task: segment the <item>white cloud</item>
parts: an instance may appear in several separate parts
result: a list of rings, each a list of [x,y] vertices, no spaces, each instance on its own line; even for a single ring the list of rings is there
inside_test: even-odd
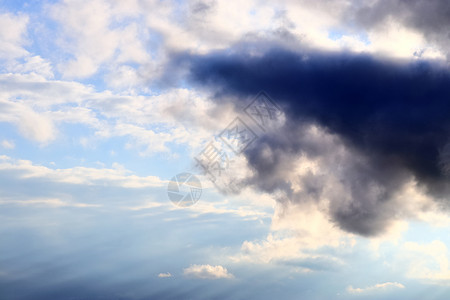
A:
[[[243,205],[238,201],[235,203],[231,203],[225,200],[226,201],[220,202],[200,201],[189,209],[193,217],[198,216],[204,214],[232,214],[240,217],[246,220],[253,220],[266,218],[270,218],[270,213],[264,210],[264,207],[259,207],[247,206]],[[178,209],[174,207],[173,209]]]
[[[313,259],[316,260],[325,260],[331,262],[335,265],[341,265],[345,263],[339,258],[334,256],[321,253],[316,251],[325,246],[343,250],[344,249],[350,249],[355,245],[356,241],[354,236],[341,230],[330,221],[327,215],[316,206],[312,205],[295,206],[295,205],[283,208],[281,205],[277,205],[274,215],[272,219],[271,231],[265,239],[260,241],[244,241],[241,247],[241,252],[230,258],[235,261],[258,263],[263,263],[261,264]]]
[[[45,144],[54,139],[56,135],[56,130],[51,120],[43,114],[36,111],[22,101],[9,101],[0,99],[0,122],[6,122],[11,123],[18,127],[19,130],[22,135],[29,139],[34,140],[40,143]]]
[[[53,17],[63,25],[65,41],[64,49],[74,54],[75,58],[66,64],[61,66],[61,70],[66,77],[84,77],[89,76],[95,73],[99,65],[113,56],[118,43],[118,35],[108,29],[110,21],[110,6],[104,1],[72,1],[68,0],[55,4],[50,10]]]
[[[92,129],[91,136],[97,140],[120,136],[129,138],[130,147],[139,149],[140,153],[144,155],[169,151],[167,144],[171,142],[198,147],[231,119],[234,110],[232,106],[226,105],[220,108],[208,99],[208,95],[185,89],[172,89],[162,94],[151,96],[127,95],[115,94],[110,91],[97,92],[90,86],[70,81],[50,80],[35,73],[28,74],[0,74],[0,104],[3,108],[0,112],[0,122],[12,123],[19,128],[21,134],[27,138],[37,141],[42,144],[47,144],[65,132],[58,132],[59,124],[68,123],[88,126]]]
[[[155,176],[139,176],[117,164],[113,164],[112,168],[77,167],[61,169],[57,169],[35,164],[26,160],[17,160],[4,155],[0,159],[0,178],[8,178],[6,183],[2,181],[0,185],[1,195],[0,204],[11,206],[44,206],[52,208],[65,207],[97,207],[101,206],[107,209],[116,209],[129,212],[135,215],[137,211],[145,209],[152,212],[167,211],[171,204],[167,198],[166,191],[167,182]],[[23,189],[17,190],[16,186],[23,186]]]
[[[29,18],[25,15],[15,15],[8,13],[0,14],[0,59],[5,59],[9,60],[25,56],[29,53],[24,47],[26,40],[26,34],[27,26]]]
[[[160,278],[168,278],[172,277],[172,274],[168,272],[166,273],[159,273],[158,276]]]
[[[240,262],[246,262],[263,264],[274,263],[285,263],[302,261],[315,260],[327,261],[328,267],[333,267],[337,265],[343,265],[344,263],[341,259],[332,255],[314,253],[316,249],[310,249],[305,246],[301,238],[294,236],[278,237],[270,233],[265,240],[255,242],[245,241],[242,245],[240,254],[231,257],[232,260]],[[340,246],[345,247],[345,244]]]
[[[218,265],[219,266],[203,265],[196,265],[194,264],[189,267],[184,269],[183,273],[185,276],[203,279],[220,279],[224,278],[227,279],[235,277],[230,273],[229,273],[227,269],[222,266]]]
[[[143,80],[139,75],[137,70],[131,66],[125,65],[115,67],[113,72],[111,72],[104,77],[108,81],[109,86],[117,90],[128,90],[133,91],[133,87],[137,84],[140,84]]]
[[[14,73],[26,74],[33,73],[41,76],[48,79],[54,78],[53,68],[49,60],[44,59],[38,55],[33,56],[29,55],[24,58],[24,62],[16,62],[10,65],[8,70]]]
[[[351,286],[347,287],[347,292],[351,294],[363,294],[382,291],[390,290],[395,289],[404,289],[405,287],[403,284],[395,282],[385,282],[387,283],[382,283],[371,286],[364,288],[354,288]]]
[[[125,209],[133,211],[137,211],[144,210],[153,209],[158,207],[162,207],[163,205],[163,204],[155,202],[145,202],[145,203],[141,205],[128,207],[124,207]]]
[[[4,13],[0,15],[0,59],[3,63],[2,67],[8,72],[21,73],[33,73],[41,75],[47,78],[54,78],[51,62],[38,55],[34,55],[25,48],[34,42],[29,40],[27,32],[29,24],[29,15],[21,14],[16,15],[8,13]]]
[[[445,55],[439,51],[436,47],[432,47],[427,43],[423,34],[407,27],[391,19],[383,24],[381,27],[374,29],[368,33],[368,38],[370,42],[366,49],[371,52],[380,54],[391,57],[412,58],[414,57],[415,53],[423,51],[422,57],[432,59],[444,59]]]
[[[92,1],[77,1],[67,0],[50,7],[51,16],[62,25],[63,31],[60,35],[60,47],[75,57],[58,65],[60,70],[66,78],[84,78],[95,74],[100,67],[107,62],[117,64],[125,62],[142,63],[150,59],[143,45],[145,36],[141,36],[138,32],[139,26],[134,22],[124,25],[119,25],[124,17],[132,16],[137,12],[133,9],[122,10],[124,6],[116,2],[98,0]]]
[[[80,208],[93,207],[99,207],[102,205],[95,204],[91,204],[75,202],[69,202],[56,198],[33,198],[35,199],[23,200],[0,200],[0,204],[14,204],[24,206],[39,206],[41,205],[53,207],[76,207]]]
[[[443,241],[435,240],[428,244],[425,244],[413,242],[407,242],[403,244],[401,259],[404,260],[407,265],[407,275],[412,278],[423,280],[430,283],[445,285],[450,285],[450,268],[449,251],[447,246]]]
[[[12,100],[17,99],[21,99],[34,107],[38,107],[42,109],[57,105],[72,103],[73,104],[78,104],[90,97],[94,97],[96,95],[92,87],[84,85],[80,83],[68,81],[49,80],[44,77],[37,74],[15,74],[10,73],[6,74],[0,74],[0,94],[3,99],[8,99]]]
[[[118,186],[126,188],[134,188],[157,187],[165,186],[166,183],[156,176],[151,176],[141,177],[133,174],[129,171],[123,168],[111,168],[113,169],[104,168],[100,169],[84,167],[77,167],[65,169],[51,169],[45,166],[35,165],[30,161],[26,160],[15,160],[5,156],[0,156],[0,171],[13,172],[18,172],[18,176],[23,179],[34,178],[46,179],[53,182],[88,185],[113,186]]]

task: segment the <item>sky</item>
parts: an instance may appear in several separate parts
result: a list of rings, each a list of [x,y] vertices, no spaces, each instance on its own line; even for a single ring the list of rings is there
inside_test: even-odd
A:
[[[257,0],[66,0],[24,1],[0,0],[0,299],[16,300],[133,299],[299,299],[448,300],[450,289],[450,4],[443,0],[283,0],[279,1]]]

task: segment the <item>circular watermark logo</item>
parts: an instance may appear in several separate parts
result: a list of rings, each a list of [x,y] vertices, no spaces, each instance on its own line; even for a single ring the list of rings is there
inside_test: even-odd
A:
[[[176,205],[182,207],[186,207],[194,205],[200,199],[202,192],[202,188],[200,180],[195,176],[189,173],[180,173],[172,178],[168,185],[168,196],[171,201]]]

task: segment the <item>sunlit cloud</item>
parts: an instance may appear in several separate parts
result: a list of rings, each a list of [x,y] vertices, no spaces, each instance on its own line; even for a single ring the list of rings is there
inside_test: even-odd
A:
[[[391,289],[404,289],[405,287],[403,284],[395,282],[387,282],[385,283],[381,283],[371,286],[363,288],[354,288],[350,285],[347,289],[347,292],[351,294],[366,294],[376,292],[383,291]]]
[[[192,277],[202,279],[229,279],[235,277],[230,273],[229,273],[227,269],[222,266],[218,265],[219,266],[203,265],[191,265],[190,267],[186,268],[182,271],[185,276]]]

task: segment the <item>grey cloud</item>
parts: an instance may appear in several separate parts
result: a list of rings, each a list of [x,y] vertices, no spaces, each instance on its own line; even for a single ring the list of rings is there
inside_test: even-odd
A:
[[[398,194],[405,185],[413,181],[436,200],[446,203],[450,186],[443,172],[447,167],[448,155],[444,152],[450,130],[448,102],[450,75],[445,67],[432,62],[422,61],[407,63],[348,53],[322,53],[318,51],[289,51],[278,47],[259,56],[251,55],[247,52],[235,53],[231,50],[200,56],[185,55],[180,59],[190,62],[191,81],[218,91],[217,101],[231,95],[242,99],[256,94],[262,87],[285,108],[287,123],[280,131],[261,137],[245,154],[255,175],[246,182],[268,192],[282,191],[285,195],[278,200],[283,203],[296,203],[304,201],[327,201],[330,216],[342,229],[367,236],[380,234],[400,215],[404,215],[403,206],[410,199],[402,199],[402,203],[397,202]],[[302,156],[318,161],[320,172],[297,173],[296,161]]]
[[[367,1],[360,3],[354,1],[350,8],[346,11],[344,20],[350,20],[366,29],[376,28],[382,26],[391,19],[400,23],[414,30],[421,32],[428,41],[439,46],[444,53],[450,53],[450,3],[445,0],[379,0],[371,4]]]
[[[293,204],[305,202],[328,202],[328,213],[338,226],[344,230],[366,236],[372,236],[384,232],[395,218],[401,208],[393,199],[400,188],[411,179],[409,174],[399,167],[389,165],[381,161],[374,161],[363,156],[357,150],[345,145],[340,138],[321,129],[315,125],[307,124],[295,125],[291,121],[282,130],[284,134],[275,133],[264,137],[255,146],[245,152],[250,166],[255,172],[253,177],[247,179],[247,184],[256,186],[260,189],[269,192],[282,192],[282,196],[277,197],[279,202],[285,204]],[[316,163],[317,169],[298,173],[295,168],[301,168],[298,158],[302,156]]]

